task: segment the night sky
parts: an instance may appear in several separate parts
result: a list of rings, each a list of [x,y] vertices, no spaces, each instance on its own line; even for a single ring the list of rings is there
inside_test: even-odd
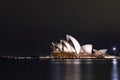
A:
[[[88,43],[92,43],[94,48],[99,49],[104,48],[108,48],[108,49],[113,46],[120,46],[120,6],[120,1],[118,0],[4,0],[0,1],[0,55],[41,55],[50,54],[51,48],[50,48],[52,40],[54,42],[59,42],[60,39],[65,39],[65,34],[69,34],[73,36],[83,45]]]

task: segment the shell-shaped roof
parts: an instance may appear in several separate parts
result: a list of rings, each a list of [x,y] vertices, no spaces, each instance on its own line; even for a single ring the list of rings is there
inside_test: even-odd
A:
[[[67,41],[63,40],[61,40],[60,43],[65,45],[69,52],[75,52],[75,50]]]
[[[105,54],[107,51],[107,49],[103,49],[97,50],[93,49],[93,51],[99,55],[105,55]]]
[[[53,43],[51,43],[55,46],[52,47],[57,47],[61,52],[62,50],[62,44],[58,43],[57,44]]]
[[[64,47],[63,45],[63,51],[66,52],[70,52],[65,45]]]
[[[77,54],[79,54],[81,49],[81,47],[78,41],[73,37],[69,35],[66,35],[66,38],[68,42],[70,40],[72,42],[73,46],[74,47]]]
[[[107,51],[107,49],[100,49],[99,51],[100,53],[105,54]]]
[[[85,44],[87,45],[83,45],[82,48],[85,53],[91,54],[92,52],[92,44]]]

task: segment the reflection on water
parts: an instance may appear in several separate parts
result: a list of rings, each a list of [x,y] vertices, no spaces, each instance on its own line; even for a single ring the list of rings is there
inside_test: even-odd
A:
[[[74,65],[70,64],[66,64],[65,66],[65,70],[63,71],[65,71],[64,76],[64,80],[80,80],[81,78],[80,71],[80,67],[78,62],[75,62]],[[73,63],[73,62],[72,61],[72,63]],[[71,76],[70,77],[70,75],[71,75]]]
[[[3,80],[120,80],[120,60],[112,59],[107,60],[105,59],[65,59],[59,60],[61,59],[56,60],[56,59],[54,60],[0,60],[0,75],[1,75],[0,79]]]
[[[53,64],[55,65],[51,67],[52,69],[50,70],[54,70],[53,69],[55,70],[51,72],[53,74],[55,75],[50,76],[53,78],[50,80],[93,80],[92,77],[93,77],[92,74],[92,64],[91,66],[92,62],[91,59],[86,60],[86,63],[85,60],[75,59],[67,59],[63,60],[53,60],[52,63]],[[83,65],[80,65],[82,61],[87,64],[85,65],[87,66]],[[84,68],[85,70],[86,71],[83,70]]]
[[[51,63],[51,80],[119,80],[119,76],[120,78],[119,73],[120,71],[118,69],[118,61],[116,59],[112,60],[102,60],[98,59],[100,60],[86,59],[64,59],[62,60],[52,60]]]
[[[117,61],[116,59],[113,59],[112,64],[113,62],[111,74],[112,80],[119,80],[118,68]]]
[[[92,64],[92,59],[55,59],[51,60],[51,63],[54,64],[79,64],[83,63]]]

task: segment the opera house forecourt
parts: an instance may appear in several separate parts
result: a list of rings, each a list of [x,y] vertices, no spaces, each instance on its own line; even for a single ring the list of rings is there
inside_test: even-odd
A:
[[[103,49],[99,50],[93,49],[93,45],[91,44],[86,44],[81,46],[77,40],[72,36],[70,35],[66,35],[66,40],[60,40],[60,42],[58,43],[53,43],[52,41],[52,52],[50,56],[54,58],[104,58],[106,54],[107,50],[108,49]]]

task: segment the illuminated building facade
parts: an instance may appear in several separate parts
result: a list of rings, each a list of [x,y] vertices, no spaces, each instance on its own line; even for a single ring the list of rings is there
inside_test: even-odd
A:
[[[53,50],[51,56],[54,56],[56,58],[98,58],[99,57],[104,58],[105,55],[107,51],[107,49],[103,49],[99,50],[93,49],[93,45],[91,44],[86,44],[82,46],[81,46],[77,40],[72,36],[70,35],[66,35],[66,40],[60,40],[60,42],[58,43],[53,43],[52,41],[52,48]]]

